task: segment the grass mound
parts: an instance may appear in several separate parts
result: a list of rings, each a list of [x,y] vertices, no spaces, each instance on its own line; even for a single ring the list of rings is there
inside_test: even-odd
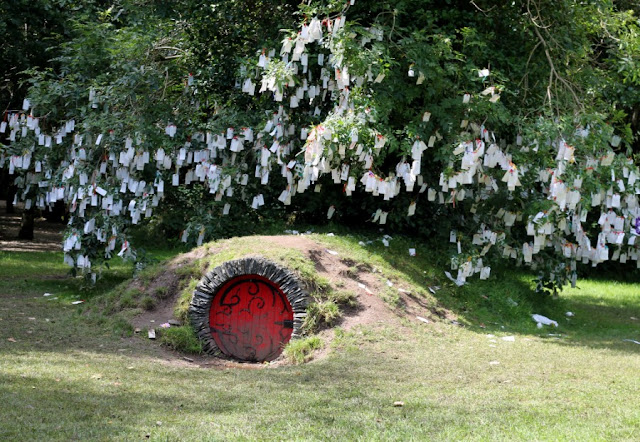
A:
[[[97,298],[88,306],[88,310],[100,311],[104,314],[126,317],[143,336],[146,329],[155,328],[160,336],[160,341],[175,350],[193,354],[202,352],[188,324],[188,309],[195,287],[205,273],[227,261],[250,256],[261,256],[286,268],[294,273],[312,298],[303,327],[305,337],[311,337],[338,325],[348,330],[354,326],[378,322],[393,322],[416,313],[435,321],[452,317],[421,284],[415,283],[415,276],[395,268],[401,258],[393,253],[384,258],[378,253],[372,253],[372,248],[352,237],[339,238],[325,235],[304,236],[259,236],[236,238],[209,243],[164,262],[148,267],[133,278],[120,284],[104,296]],[[284,352],[290,361],[297,363],[311,358],[318,344],[315,343],[301,353],[297,350]],[[166,323],[171,319],[184,326],[159,329],[157,325]],[[303,345],[292,341],[291,346]]]
[[[216,241],[147,268],[131,279],[126,280],[105,295],[93,299],[86,308],[96,317],[125,318],[133,327],[123,327],[122,319],[116,324],[125,334],[137,329],[145,336],[145,329],[156,328],[162,343],[179,352],[198,354],[203,352],[188,325],[188,308],[195,286],[207,271],[227,261],[249,256],[262,256],[294,272],[312,297],[303,328],[305,338],[319,335],[327,348],[331,348],[335,326],[347,331],[355,327],[391,324],[400,327],[418,323],[448,322],[478,330],[499,333],[506,329],[525,334],[540,333],[530,315],[536,313],[559,321],[563,328],[572,320],[565,313],[570,310],[564,297],[550,303],[550,298],[534,293],[531,274],[512,269],[493,271],[498,275],[488,281],[476,281],[462,287],[453,286],[443,275],[442,254],[432,250],[426,253],[419,253],[427,248],[406,237],[392,238],[388,247],[378,238],[366,238],[347,235],[330,235],[314,234],[301,236],[252,236]],[[301,358],[295,351],[283,352],[294,363],[313,358],[313,349]],[[169,329],[160,329],[171,319],[177,322]],[[418,249],[418,256],[409,256],[409,248]]]

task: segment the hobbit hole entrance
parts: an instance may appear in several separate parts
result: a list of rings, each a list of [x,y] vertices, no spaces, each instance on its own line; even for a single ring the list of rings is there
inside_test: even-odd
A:
[[[308,296],[292,273],[267,260],[260,258],[247,258],[239,260],[226,262],[205,275],[196,288],[189,310],[190,320],[205,350],[212,355],[244,361],[260,362],[274,360],[281,354],[282,350],[292,337],[298,337],[306,311]]]

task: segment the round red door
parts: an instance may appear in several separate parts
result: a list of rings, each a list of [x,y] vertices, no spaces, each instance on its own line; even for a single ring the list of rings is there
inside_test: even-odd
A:
[[[242,275],[229,280],[216,292],[211,304],[209,319],[211,332],[216,344],[224,354],[238,359],[250,361],[269,361],[275,359],[290,340],[293,329],[293,312],[289,300],[278,285],[264,277],[257,275]]]

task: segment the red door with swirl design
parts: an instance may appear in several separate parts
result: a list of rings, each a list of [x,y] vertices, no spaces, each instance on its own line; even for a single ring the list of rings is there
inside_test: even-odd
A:
[[[284,346],[289,342],[293,329],[293,312],[289,300],[277,284],[259,275],[244,275],[229,279],[216,293],[211,304],[209,319],[212,336],[220,350],[225,354],[238,359],[250,361],[270,361],[279,356]]]

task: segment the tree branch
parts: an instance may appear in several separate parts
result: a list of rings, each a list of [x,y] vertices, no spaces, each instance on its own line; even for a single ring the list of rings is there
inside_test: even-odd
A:
[[[541,28],[546,30],[550,27],[548,26],[539,25],[531,13],[529,5],[532,2],[529,0],[527,3],[527,9],[529,13],[529,18],[534,26],[533,29],[539,41],[539,44],[542,44],[546,58],[550,68],[548,85],[547,86],[547,98],[551,107],[553,107],[551,90],[554,85],[554,78],[562,83],[565,88],[570,92],[575,102],[580,108],[584,107],[581,101],[578,97],[572,85],[563,77],[558,73],[550,53],[549,45],[542,35],[539,29]],[[539,14],[539,10],[535,4],[538,13],[537,18],[540,18]]]

